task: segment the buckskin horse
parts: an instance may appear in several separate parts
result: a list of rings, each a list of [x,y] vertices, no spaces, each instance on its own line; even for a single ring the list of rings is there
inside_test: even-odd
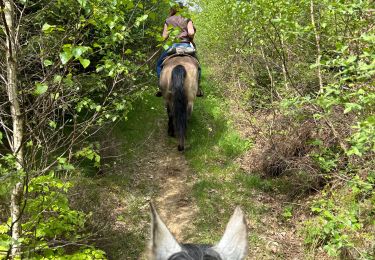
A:
[[[178,150],[182,152],[185,148],[185,139],[188,119],[190,118],[193,110],[193,105],[198,89],[198,68],[199,64],[196,58],[192,56],[183,54],[176,54],[167,57],[163,64],[163,70],[162,68],[159,84],[160,88],[165,101],[169,121],[168,122],[168,134],[171,136],[176,136],[178,139]]]
[[[159,216],[153,205],[151,204],[151,216],[152,222],[151,229],[150,254],[149,259],[152,260],[242,260],[246,257],[248,248],[247,235],[247,226],[244,214],[239,207],[236,208],[227,225],[224,234],[221,239],[216,245],[188,244],[184,244],[178,243]]]

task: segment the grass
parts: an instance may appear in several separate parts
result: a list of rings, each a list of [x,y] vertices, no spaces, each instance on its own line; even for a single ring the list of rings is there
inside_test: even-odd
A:
[[[236,205],[240,205],[248,217],[256,222],[267,212],[267,208],[252,201],[253,193],[261,191],[270,191],[274,189],[274,184],[272,180],[263,179],[258,175],[244,172],[234,160],[252,147],[252,140],[245,140],[236,131],[229,115],[229,102],[220,95],[220,87],[210,84],[211,80],[203,79],[203,86],[206,96],[203,100],[196,102],[195,108],[189,127],[190,128],[187,140],[190,145],[185,154],[187,160],[197,175],[193,190],[194,196],[199,208],[199,213],[194,221],[195,227],[189,236],[193,242],[208,243],[215,243],[220,239],[226,224]],[[252,244],[260,242],[256,233],[252,233],[250,239]]]
[[[255,223],[260,223],[260,219],[267,213],[267,207],[251,200],[255,193],[274,191],[276,186],[281,186],[272,180],[262,179],[259,175],[244,172],[234,160],[252,148],[252,140],[243,139],[235,130],[227,112],[229,108],[228,102],[220,94],[220,88],[209,83],[209,79],[203,78],[203,87],[206,96],[196,101],[192,117],[188,125],[187,146],[184,155],[190,167],[193,171],[193,196],[198,208],[198,214],[191,221],[193,227],[185,236],[188,242],[211,243],[217,242],[222,235],[226,224],[236,205],[241,206],[248,218]],[[86,193],[83,197],[87,198],[83,205],[87,205],[86,212],[93,212],[92,226],[106,239],[97,241],[97,245],[106,252],[111,259],[137,259],[144,251],[148,236],[149,218],[147,202],[163,188],[161,183],[155,183],[141,175],[136,164],[138,159],[143,157],[150,151],[146,144],[153,136],[154,131],[166,131],[166,121],[164,121],[165,127],[159,127],[160,119],[166,118],[162,100],[153,96],[154,90],[148,90],[133,105],[133,110],[128,113],[127,120],[122,121],[113,129],[112,134],[117,141],[121,144],[119,153],[124,155],[110,162],[114,170],[99,177],[87,177],[80,181]],[[253,245],[258,245],[262,242],[257,232],[251,232],[249,242]],[[168,149],[176,149],[177,143],[175,139],[168,138]],[[114,212],[115,216],[109,216],[109,212]]]
[[[80,197],[74,199],[78,206],[86,212],[91,212],[92,216],[88,223],[98,238],[96,244],[99,248],[104,250],[110,259],[137,259],[143,252],[148,239],[149,225],[148,202],[151,196],[157,192],[159,188],[155,183],[138,175],[136,161],[144,156],[146,144],[154,131],[159,131],[158,120],[165,114],[161,99],[153,96],[153,90],[148,90],[133,103],[132,110],[109,132],[102,133],[101,139],[111,138],[115,140],[116,153],[122,155],[114,159],[106,160],[107,169],[102,176],[94,176],[89,168],[90,173],[83,177],[76,180],[76,188]]]

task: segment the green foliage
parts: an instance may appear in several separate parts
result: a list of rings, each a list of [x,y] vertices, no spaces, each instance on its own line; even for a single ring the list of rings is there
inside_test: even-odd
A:
[[[29,259],[105,259],[105,254],[103,251],[96,249],[85,242],[87,236],[84,232],[84,227],[88,217],[84,213],[70,208],[67,194],[72,185],[57,178],[52,173],[34,178],[30,182],[28,188],[28,200],[23,214],[28,218],[22,225],[23,234],[20,242],[23,248],[23,257]],[[9,226],[10,220],[8,223],[0,226],[0,250],[5,253],[9,248],[9,244],[11,239],[9,235]],[[67,243],[71,245],[68,248]]]
[[[365,177],[373,167],[375,122],[374,118],[375,98],[374,93],[375,57],[373,4],[370,0],[358,1],[288,1],[267,1],[263,0],[247,1],[222,0],[200,1],[202,12],[193,17],[198,30],[198,50],[203,51],[205,62],[217,72],[218,84],[224,84],[241,105],[250,111],[261,110],[261,115],[268,114],[270,108],[277,121],[269,122],[269,141],[273,146],[279,129],[278,123],[281,119],[289,120],[292,125],[289,129],[281,129],[288,135],[294,123],[303,130],[305,123],[314,123],[311,132],[313,140],[304,158],[310,160],[311,167],[318,170],[306,174],[319,174],[328,182],[341,183],[335,192],[343,192],[349,203],[339,203],[336,195],[329,194],[316,204],[313,211],[320,216],[309,225],[307,236],[308,243],[322,245],[332,256],[343,252],[345,248],[359,248],[361,258],[366,258],[373,250],[373,244],[368,243],[368,225],[364,223],[359,213],[363,205],[354,199],[349,191],[357,181],[352,172],[363,172],[362,179],[371,184]],[[374,206],[370,199],[366,199],[366,206],[372,213]],[[361,194],[367,194],[364,185],[358,188]],[[290,218],[289,211],[285,211],[285,218]],[[301,159],[301,165],[307,162]],[[298,162],[299,158],[292,157]]]
[[[371,0],[355,1],[287,1],[267,1],[203,0],[199,2],[203,12],[192,15],[198,31],[198,48],[205,60],[217,74],[213,82],[225,86],[205,86],[212,92],[202,104],[195,105],[204,120],[193,118],[188,138],[192,148],[185,153],[200,178],[194,189],[204,224],[213,223],[219,210],[212,202],[229,209],[233,202],[245,204],[248,211],[262,211],[247,201],[252,189],[272,190],[271,182],[244,174],[233,161],[252,147],[252,142],[241,137],[225,116],[227,106],[221,97],[214,97],[219,92],[224,92],[226,87],[240,97],[240,105],[249,110],[269,108],[300,123],[306,120],[313,122],[317,141],[306,157],[311,158],[327,180],[335,180],[343,186],[339,194],[327,194],[327,198],[317,201],[312,209],[316,217],[307,224],[306,243],[322,245],[331,255],[338,255],[346,248],[356,248],[362,258],[370,258],[371,243],[374,239],[369,226],[373,225],[374,206],[373,175],[369,174],[374,162],[366,164],[375,152],[374,82],[375,68],[375,39],[373,25],[373,4]],[[99,127],[127,118],[129,111],[137,106],[144,116],[130,114],[132,120],[143,128],[131,126],[124,135],[128,143],[141,145],[148,132],[143,127],[157,115],[141,102],[155,102],[148,93],[144,99],[139,99],[154,77],[148,63],[155,46],[169,47],[181,31],[171,28],[167,42],[159,37],[165,14],[174,1],[53,0],[15,2],[17,9],[24,10],[19,27],[18,78],[25,122],[25,169],[18,172],[14,156],[5,152],[0,161],[0,198],[8,201],[12,185],[27,174],[28,182],[25,190],[27,201],[22,221],[25,232],[20,240],[26,258],[59,258],[64,259],[103,258],[104,253],[89,246],[81,246],[87,216],[70,208],[66,194],[70,185],[50,175],[39,175],[54,168],[55,174],[80,172],[82,159],[98,168],[102,162],[98,143],[88,143],[88,139]],[[0,251],[7,251],[10,241],[8,223],[0,226]],[[11,134],[11,122],[5,117],[0,136],[1,145]],[[292,209],[287,207],[281,215],[287,220],[291,219]],[[311,20],[310,3],[315,4],[315,25]],[[70,241],[73,246],[65,247],[61,241]],[[130,157],[134,154],[129,148],[125,153]],[[361,212],[368,212],[368,219]],[[4,150],[10,145],[5,143]]]
[[[321,169],[323,171],[326,173],[329,173],[335,170],[337,167],[338,162],[340,158],[340,153],[337,152],[332,149],[329,149],[325,147],[323,147],[321,142],[314,142],[322,145],[319,146],[318,152],[311,154],[311,157],[314,159]]]
[[[6,253],[9,249],[9,247],[11,242],[11,238],[9,235],[9,223],[4,223],[6,224],[0,224],[0,259],[5,259],[5,251]]]
[[[147,88],[154,76],[150,58],[155,51],[155,47],[159,42],[155,39],[164,23],[159,14],[167,12],[168,1],[159,1],[63,0],[51,1],[15,1],[15,10],[24,10],[15,25],[20,47],[17,54],[18,63],[17,80],[19,84],[19,100],[23,100],[21,109],[24,120],[24,171],[17,171],[15,158],[7,151],[11,144],[5,142],[3,135],[12,139],[12,123],[9,116],[2,117],[0,141],[6,144],[1,147],[0,170],[1,185],[0,190],[1,206],[9,202],[12,185],[26,176],[23,203],[26,207],[21,220],[25,231],[21,235],[20,243],[26,258],[96,259],[104,257],[102,252],[89,246],[89,242],[83,241],[84,223],[89,217],[78,211],[70,210],[64,185],[56,178],[42,174],[54,169],[56,176],[70,176],[83,172],[92,165],[97,168],[102,165],[98,143],[89,141],[91,136],[103,126],[126,118],[127,113],[132,109],[132,104]],[[9,239],[5,239],[7,232],[2,226],[1,237],[5,244],[1,244],[1,249],[9,247]],[[0,92],[2,101],[8,100],[7,94],[2,87]],[[8,219],[7,212],[0,212],[0,219]],[[6,71],[3,59],[0,66],[1,71]],[[5,57],[5,47],[0,50],[1,57]],[[5,42],[3,33],[1,42]]]
[[[225,155],[230,158],[234,158],[240,155],[251,148],[252,146],[251,141],[249,140],[244,140],[240,137],[238,133],[234,132],[230,132],[224,136],[219,140],[218,145]]]
[[[351,147],[350,148],[347,153],[349,156],[352,155],[356,155],[361,156],[366,153],[371,153],[375,152],[375,116],[370,116],[361,122],[358,122],[356,126],[353,126],[353,128],[357,129],[357,132],[353,134],[350,138]]]
[[[332,256],[337,256],[343,253],[343,250],[354,251],[354,256],[358,255],[355,259],[371,259],[375,256],[362,245],[368,243],[373,246],[374,236],[373,229],[375,224],[373,218],[375,213],[374,208],[375,189],[374,172],[365,179],[363,179],[356,174],[348,184],[348,186],[332,196],[323,198],[316,201],[311,209],[316,217],[310,220],[305,223],[305,242],[310,245],[315,246],[322,246]]]
[[[34,91],[34,95],[41,95],[45,93],[48,89],[48,85],[40,83],[36,83],[36,87]]]
[[[76,152],[75,156],[78,158],[86,158],[89,160],[94,162],[94,166],[96,167],[100,167],[100,163],[101,159],[100,155],[95,151],[93,146],[91,143],[89,146],[85,147],[80,150]]]
[[[292,206],[288,206],[284,208],[282,215],[283,216],[285,220],[289,221],[292,218],[293,214],[293,208]]]
[[[5,202],[10,196],[9,197],[11,190],[12,185],[14,185],[17,176],[24,176],[24,172],[22,171],[17,171],[16,162],[17,162],[16,158],[12,155],[11,154],[7,154],[1,157],[0,158],[0,178],[1,182],[0,189],[0,201]]]

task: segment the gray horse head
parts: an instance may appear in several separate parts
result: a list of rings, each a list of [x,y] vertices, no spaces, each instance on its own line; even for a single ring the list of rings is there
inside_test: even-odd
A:
[[[240,260],[245,259],[247,252],[247,227],[245,218],[242,211],[238,206],[235,210],[228,223],[225,231],[220,241],[216,245],[188,244],[181,244],[176,240],[159,216],[152,204],[151,205],[152,226],[151,235],[151,259],[154,260]]]

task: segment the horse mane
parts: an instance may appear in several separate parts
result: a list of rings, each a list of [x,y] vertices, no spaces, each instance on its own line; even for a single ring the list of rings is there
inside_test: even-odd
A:
[[[212,245],[207,245],[187,244],[182,244],[181,246],[183,250],[184,251],[175,254],[171,256],[168,260],[222,260],[219,254],[211,249]]]

